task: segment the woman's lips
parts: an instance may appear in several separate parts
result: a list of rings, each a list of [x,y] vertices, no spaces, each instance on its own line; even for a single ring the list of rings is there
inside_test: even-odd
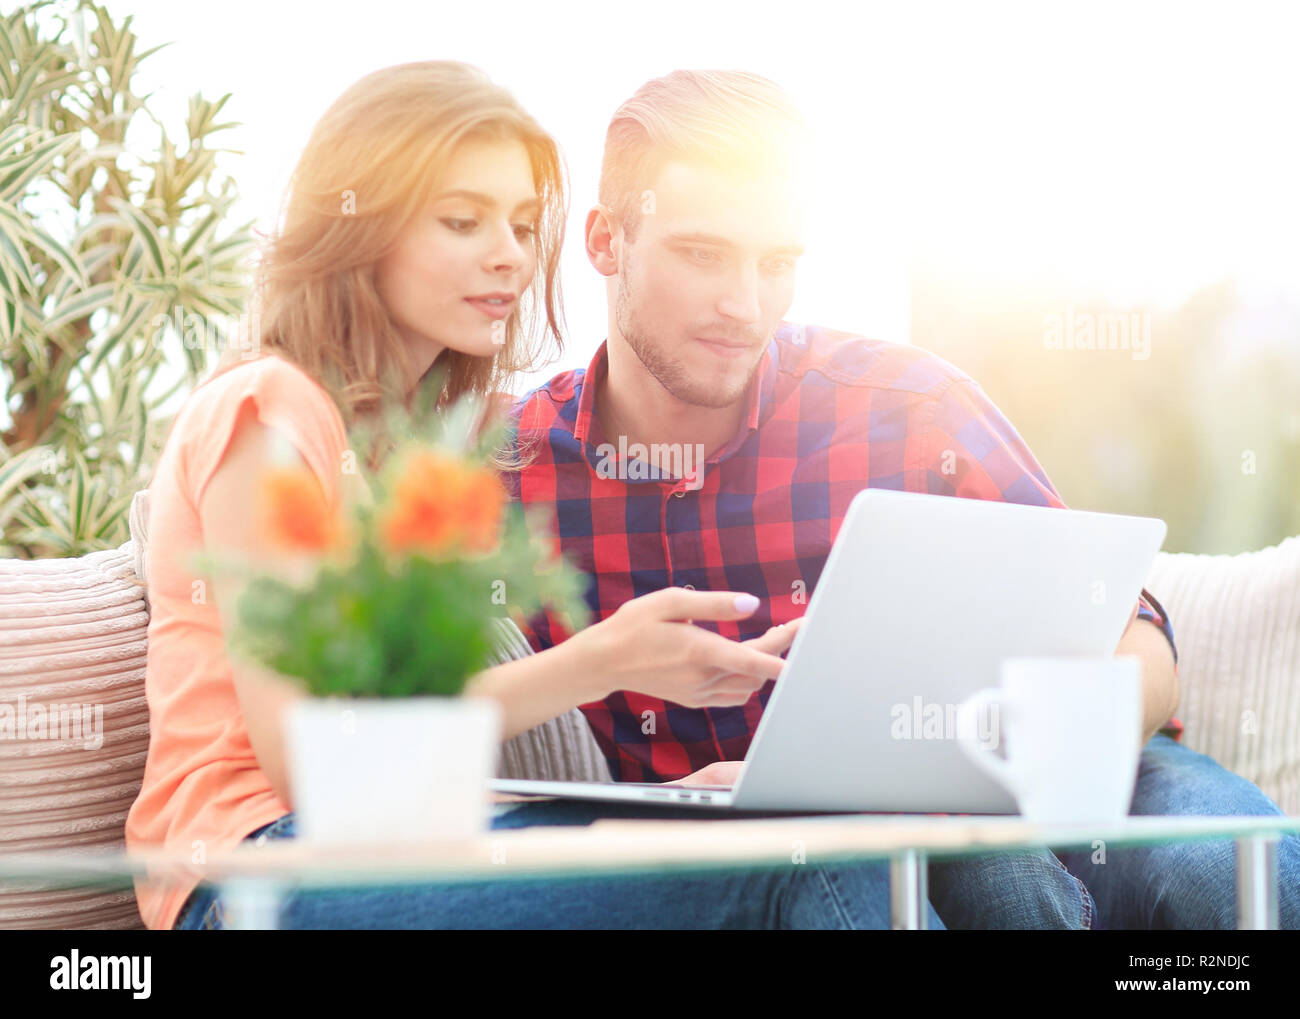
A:
[[[513,310],[516,302],[515,298],[511,297],[499,303],[494,303],[482,298],[465,298],[466,302],[492,319],[500,320],[509,316]]]

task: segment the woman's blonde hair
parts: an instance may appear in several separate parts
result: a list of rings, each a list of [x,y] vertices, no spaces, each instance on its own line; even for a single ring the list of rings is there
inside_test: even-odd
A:
[[[472,66],[450,60],[395,65],[369,74],[346,89],[316,124],[291,178],[278,229],[265,248],[257,268],[253,299],[259,353],[276,353],[302,367],[334,397],[349,428],[361,416],[405,400],[398,380],[409,378],[407,350],[376,287],[376,265],[394,248],[403,227],[425,208],[458,145],[467,140],[517,140],[527,149],[542,207],[535,236],[538,270],[515,315],[508,318],[503,342],[493,357],[476,357],[448,349],[439,358],[426,383],[443,385],[430,404],[441,409],[468,393],[486,396],[503,390],[512,373],[534,369],[550,338],[557,353],[562,347],[558,266],[566,212],[564,167],[555,142],[507,91]],[[230,356],[218,371],[239,363]]]

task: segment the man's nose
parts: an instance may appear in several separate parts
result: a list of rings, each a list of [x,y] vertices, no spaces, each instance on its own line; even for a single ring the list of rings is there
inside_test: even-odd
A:
[[[758,322],[761,317],[759,297],[759,273],[756,265],[741,267],[730,277],[726,292],[718,305],[719,313],[731,319],[749,324]]]

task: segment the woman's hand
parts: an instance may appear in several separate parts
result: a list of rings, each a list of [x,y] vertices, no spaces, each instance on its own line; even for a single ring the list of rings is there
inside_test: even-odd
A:
[[[746,596],[731,592],[697,592],[675,586],[628,601],[607,618],[573,636],[564,644],[575,644],[586,675],[604,691],[593,699],[601,699],[616,690],[637,691],[691,708],[743,705],[764,683],[779,676],[785,662],[778,656],[789,647],[798,629],[798,621],[771,628],[759,637],[741,643],[693,625],[691,620],[732,621],[747,618],[757,606],[742,603]]]

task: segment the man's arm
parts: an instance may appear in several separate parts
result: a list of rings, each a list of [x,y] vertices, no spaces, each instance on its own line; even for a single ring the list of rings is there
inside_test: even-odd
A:
[[[1133,655],[1139,659],[1143,694],[1143,745],[1165,725],[1177,709],[1179,698],[1179,686],[1172,648],[1166,635],[1160,627],[1147,619],[1135,618],[1130,622],[1116,648],[1116,655]]]

